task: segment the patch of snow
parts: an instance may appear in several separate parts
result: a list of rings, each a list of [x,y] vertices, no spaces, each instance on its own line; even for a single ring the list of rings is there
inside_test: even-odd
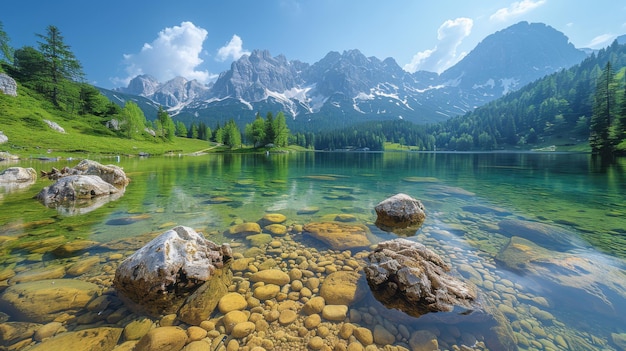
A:
[[[374,95],[372,93],[368,94],[363,93],[365,92],[361,92],[352,100],[372,100],[374,99]]]
[[[250,110],[253,110],[253,106],[247,101],[240,98],[238,100],[243,104]]]
[[[514,78],[505,78],[501,79],[501,84],[503,88],[503,90],[502,94],[504,95],[511,91],[515,90],[514,88],[519,84],[519,80],[518,80]]]
[[[409,87],[405,87],[406,90],[413,91],[419,93],[424,93],[431,90],[436,90],[441,89],[446,87],[446,85],[440,84],[441,85],[437,85],[433,86],[431,85],[424,89],[421,89]]]
[[[298,88],[294,88],[290,90],[292,91],[285,91],[285,93],[280,93],[272,91],[265,89],[265,92],[268,98],[271,97],[275,98],[276,100],[280,102],[291,115],[295,117],[297,114],[297,110],[294,103],[286,94],[286,93],[290,92],[294,93],[294,89]],[[295,93],[298,94],[297,90]]]
[[[488,87],[488,88],[493,89],[495,86],[495,81],[493,78],[489,78],[484,84],[474,84],[474,87],[473,85],[472,89],[476,89]]]
[[[126,100],[114,94],[113,93],[113,97],[121,102],[126,102]]]

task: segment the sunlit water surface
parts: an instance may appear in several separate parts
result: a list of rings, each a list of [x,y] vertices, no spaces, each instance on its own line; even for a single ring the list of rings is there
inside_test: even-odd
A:
[[[260,155],[207,155],[195,157],[143,158],[99,159],[102,164],[115,163],[122,167],[132,180],[122,197],[84,214],[76,210],[48,209],[32,197],[51,181],[41,179],[26,189],[0,189],[0,271],[10,268],[17,272],[41,267],[62,259],[49,254],[50,250],[67,240],[86,239],[104,243],[135,237],[149,232],[162,232],[176,225],[186,225],[197,229],[214,242],[231,242],[237,251],[243,251],[248,245],[246,239],[229,237],[223,233],[234,223],[258,221],[267,212],[287,215],[287,226],[331,219],[338,214],[354,215],[355,222],[369,226],[374,242],[396,237],[375,227],[375,204],[396,193],[405,193],[424,202],[427,214],[426,223],[409,239],[419,241],[435,251],[451,264],[453,273],[473,282],[503,314],[517,337],[519,349],[575,349],[620,350],[619,335],[626,333],[626,275],[624,271],[626,255],[626,160],[605,164],[585,154],[491,153],[300,153]],[[562,257],[563,266],[554,263],[525,269],[512,269],[499,255],[513,236],[499,225],[504,221],[543,223],[567,235],[573,245],[565,250],[546,247]],[[42,162],[34,160],[11,164],[43,170],[75,165],[77,161]],[[321,250],[329,249],[324,244],[295,235],[293,239]],[[443,343],[454,338],[443,334],[450,329],[442,327],[438,336]],[[414,323],[414,329],[422,328],[418,320],[403,319],[403,323]],[[545,266],[554,270],[546,274]],[[2,290],[9,284],[4,280]]]

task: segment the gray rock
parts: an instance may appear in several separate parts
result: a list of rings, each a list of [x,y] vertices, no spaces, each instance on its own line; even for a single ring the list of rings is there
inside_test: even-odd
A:
[[[19,157],[15,155],[13,155],[7,152],[0,152],[0,161],[13,160],[19,160]],[[7,139],[8,141],[8,138]]]
[[[130,181],[121,167],[114,165],[103,165],[95,161],[85,159],[72,168],[65,167],[60,170],[53,168],[50,172],[42,171],[42,177],[47,177],[48,179],[55,180],[72,175],[88,175],[97,176],[106,182],[119,188],[127,186]]]
[[[413,235],[426,218],[425,209],[422,203],[408,195],[400,193],[380,202],[375,208],[377,215],[376,226],[385,231],[397,232],[402,235]]]
[[[377,299],[389,308],[395,308],[416,317],[432,312],[449,312],[458,307],[470,311],[481,307],[477,300],[477,292],[475,287],[448,274],[450,267],[435,253],[420,243],[400,238],[379,243],[377,249],[368,255],[368,262],[364,270],[369,286]]]
[[[6,95],[13,96],[17,96],[17,84],[15,80],[9,76],[3,73],[0,73],[0,92],[1,92]]]
[[[0,144],[8,142],[9,139],[8,138],[1,130],[0,132]],[[0,159],[1,160],[2,160],[1,156]]]
[[[106,182],[115,186],[126,186],[130,181],[121,167],[113,165],[103,165],[95,161],[89,160],[83,160],[69,171],[71,174],[90,175],[100,176],[99,177]]]
[[[154,239],[123,261],[118,267],[115,273],[114,285],[127,304],[133,309],[155,315],[162,313],[174,313],[181,307],[185,298],[211,279],[217,269],[223,268],[225,262],[229,261],[232,256],[232,251],[228,244],[218,245],[208,240],[191,228],[182,226],[177,226]]]
[[[36,171],[32,168],[10,167],[0,172],[0,184],[7,183],[32,183],[37,180],[37,175]]]
[[[0,172],[0,192],[10,193],[17,190],[29,187],[35,183],[37,178],[36,172],[33,168],[12,167]],[[0,155],[0,160],[2,160],[2,155]]]
[[[66,204],[79,200],[89,200],[101,196],[106,196],[120,192],[117,188],[101,179],[100,177],[91,175],[72,175],[61,178],[54,184],[44,189],[35,197],[47,206],[51,207],[55,207],[60,204]]]
[[[64,128],[59,125],[55,122],[46,119],[42,120],[52,129],[60,133],[66,134]]]

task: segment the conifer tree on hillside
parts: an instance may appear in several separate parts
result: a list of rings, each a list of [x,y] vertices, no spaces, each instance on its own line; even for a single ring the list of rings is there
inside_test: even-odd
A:
[[[157,114],[157,120],[154,122],[157,122],[157,131],[159,135],[170,141],[173,141],[176,133],[176,127],[173,121],[167,112],[160,105]]]
[[[9,45],[10,40],[7,34],[4,30],[3,28],[3,24],[0,20],[0,52],[4,58],[9,64],[13,63],[13,55],[14,51],[10,44]],[[2,61],[1,59],[0,62]]]
[[[621,104],[619,108],[619,114],[618,121],[616,129],[616,135],[617,141],[620,151],[626,149],[626,70],[624,73],[624,89]],[[623,145],[619,145],[620,142]]]
[[[142,132],[145,127],[146,119],[143,112],[135,102],[128,101],[125,105],[121,112],[121,128],[127,137],[131,139],[137,136]]]
[[[265,127],[265,123],[263,119],[259,113],[257,113],[254,121],[250,124],[246,125],[245,129],[245,133],[247,141],[252,143],[254,148],[261,146],[265,140],[266,136]]]
[[[288,146],[289,135],[290,133],[286,123],[286,119],[282,111],[276,115],[276,117],[273,122],[274,138],[274,144],[278,147],[284,147]]]
[[[273,114],[269,111],[266,116],[265,123],[265,145],[269,144],[274,143],[275,136],[274,121]]]
[[[225,126],[223,129],[223,140],[224,144],[230,146],[230,148],[233,148],[241,146],[242,141],[241,137],[241,133],[238,126],[232,118]]]
[[[64,80],[75,81],[79,81],[83,79],[82,67],[80,63],[76,58],[68,45],[65,43],[60,31],[57,27],[51,25],[47,27],[46,35],[36,34],[42,41],[38,42],[40,51],[45,61],[45,74],[46,82],[49,86],[49,93],[53,103],[59,107],[61,98],[61,86]]]
[[[612,151],[614,143],[612,140],[611,130],[616,116],[615,112],[617,107],[616,102],[616,88],[614,79],[614,75],[611,63],[609,60],[597,81],[596,90],[594,97],[593,108],[593,113],[590,125],[590,146],[594,152],[605,153]]]

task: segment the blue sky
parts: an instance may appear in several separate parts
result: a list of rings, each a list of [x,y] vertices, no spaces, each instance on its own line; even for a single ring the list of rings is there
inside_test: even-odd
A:
[[[618,36],[626,33],[626,2],[614,0],[521,0],[517,1],[487,0],[438,0],[434,1],[404,0],[379,1],[375,0],[249,0],[212,1],[208,0],[152,1],[115,0],[101,1],[57,0],[53,1],[11,1],[0,5],[0,19],[13,47],[36,46],[36,33],[44,33],[48,25],[56,25],[79,60],[90,83],[107,88],[125,86],[130,78],[138,74],[149,74],[164,82],[178,75],[205,82],[215,79],[218,74],[228,69],[233,60],[255,49],[268,49],[273,56],[284,54],[288,59],[314,63],[331,51],[358,49],[367,56],[375,56],[382,60],[391,56],[407,71],[424,70],[440,72],[459,60],[488,35],[521,21],[542,22],[564,33],[576,47],[601,48],[607,46]]]

